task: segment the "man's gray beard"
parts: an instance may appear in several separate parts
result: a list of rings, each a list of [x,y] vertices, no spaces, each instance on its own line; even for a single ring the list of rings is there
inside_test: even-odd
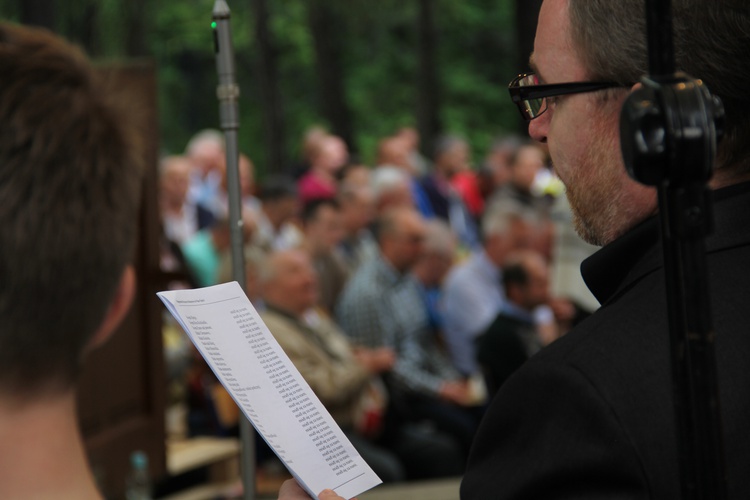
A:
[[[595,229],[585,222],[583,218],[579,216],[578,212],[571,207],[573,218],[573,224],[575,232],[587,243],[597,246],[604,246],[601,236]]]

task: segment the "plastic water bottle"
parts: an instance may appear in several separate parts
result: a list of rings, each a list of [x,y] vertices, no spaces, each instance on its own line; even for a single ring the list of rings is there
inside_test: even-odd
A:
[[[151,493],[151,484],[148,472],[148,458],[144,452],[140,451],[135,451],[130,455],[131,469],[126,486],[126,500],[153,500]]]

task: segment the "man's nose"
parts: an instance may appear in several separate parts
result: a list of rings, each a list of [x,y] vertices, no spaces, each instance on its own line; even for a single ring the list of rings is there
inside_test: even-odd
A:
[[[541,143],[546,143],[550,119],[552,114],[551,110],[548,110],[536,118],[530,121],[528,131],[531,138]]]

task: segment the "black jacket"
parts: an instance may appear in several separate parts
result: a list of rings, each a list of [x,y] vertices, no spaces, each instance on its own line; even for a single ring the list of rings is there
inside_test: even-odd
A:
[[[680,499],[680,488],[673,409],[666,302],[661,247],[658,243],[658,221],[654,218],[644,222],[588,259],[581,267],[585,281],[603,305],[600,310],[530,360],[505,383],[493,401],[479,429],[461,488],[462,500],[529,499]],[[707,240],[707,249],[713,321],[717,335],[716,344],[730,499],[750,499],[750,368],[750,183],[715,191],[716,232]]]

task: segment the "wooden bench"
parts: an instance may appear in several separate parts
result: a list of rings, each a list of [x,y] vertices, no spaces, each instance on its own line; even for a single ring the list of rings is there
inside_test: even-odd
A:
[[[166,444],[167,454],[167,471],[173,477],[199,468],[206,467],[208,471],[208,477],[207,482],[169,496],[164,500],[203,500],[218,496],[240,481],[240,441],[234,438],[220,438],[204,436],[186,439],[168,439]]]

